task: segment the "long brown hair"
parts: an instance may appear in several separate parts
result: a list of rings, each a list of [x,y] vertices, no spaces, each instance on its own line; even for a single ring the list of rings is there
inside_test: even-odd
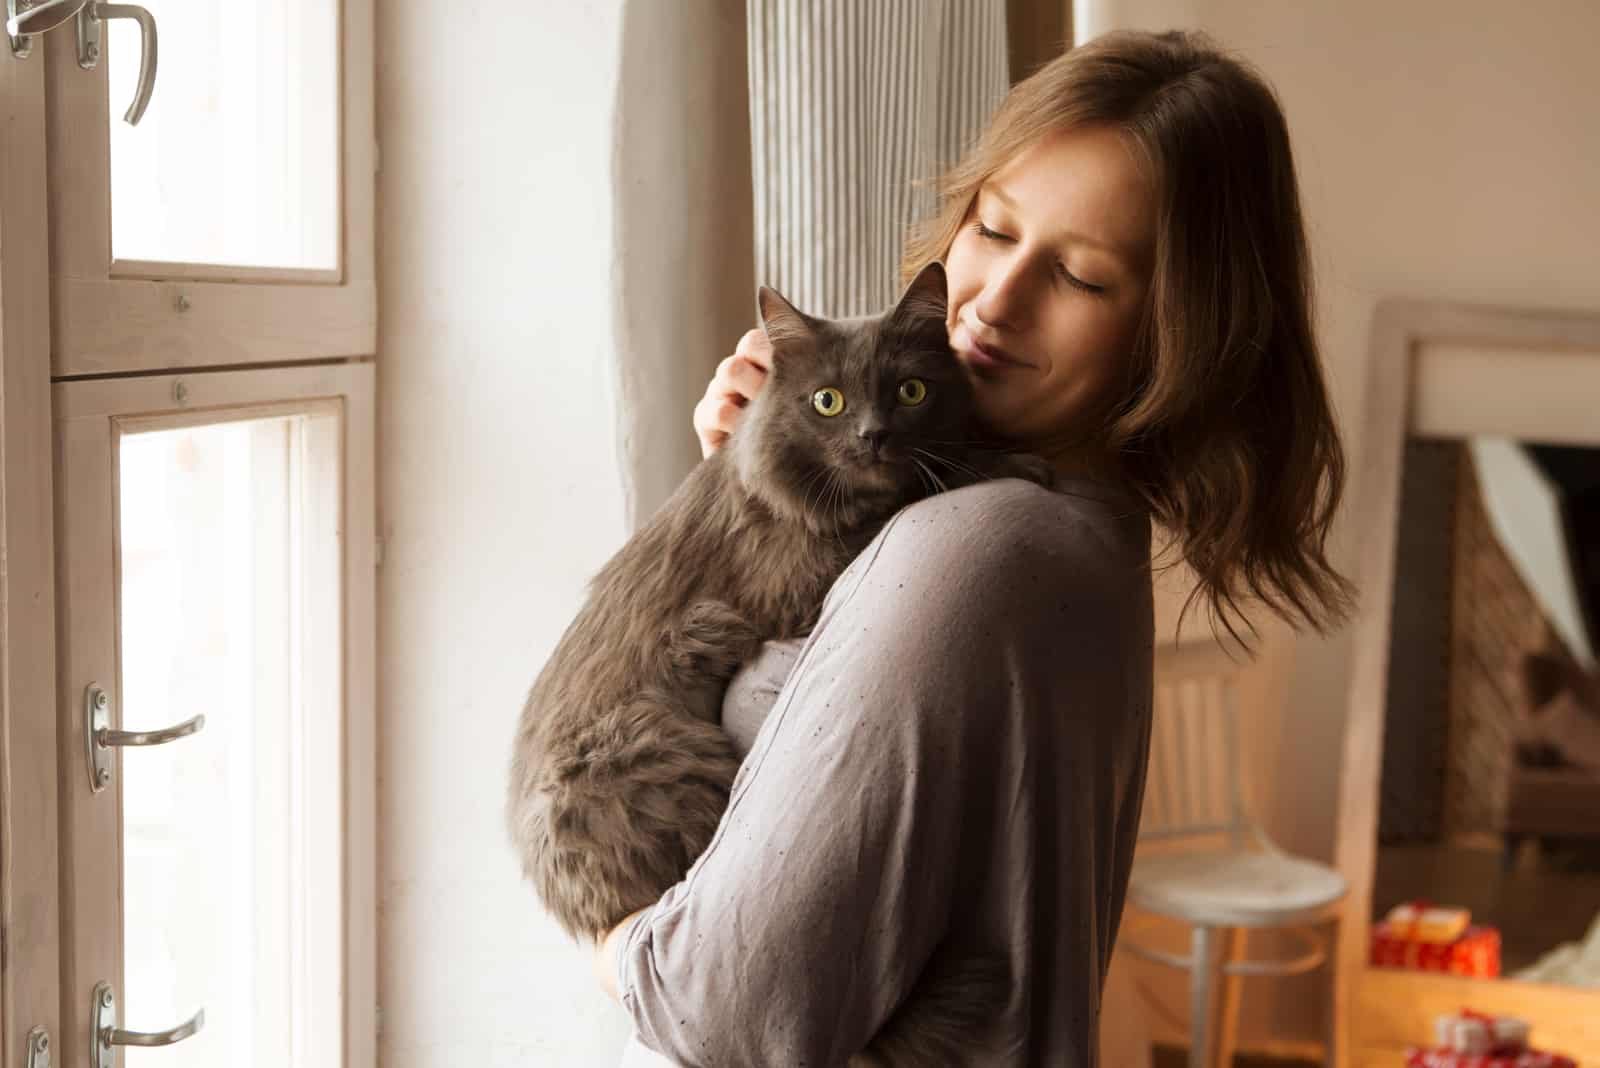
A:
[[[1256,598],[1295,626],[1305,623],[1324,633],[1350,615],[1355,587],[1328,562],[1325,542],[1344,487],[1346,461],[1330,408],[1311,321],[1312,279],[1287,127],[1274,93],[1258,73],[1198,31],[1114,31],[1063,53],[1010,90],[976,146],[938,181],[939,212],[910,233],[902,267],[907,281],[928,261],[945,257],[984,180],[1017,155],[1056,131],[1093,124],[1119,129],[1153,179],[1158,210],[1149,294],[1132,348],[1128,394],[1113,406],[1098,434],[1199,580],[1182,609],[1199,597],[1237,640],[1236,617],[1254,630],[1239,602]]]

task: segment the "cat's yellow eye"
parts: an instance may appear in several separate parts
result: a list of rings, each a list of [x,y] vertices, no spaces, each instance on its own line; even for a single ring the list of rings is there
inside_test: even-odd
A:
[[[909,378],[900,384],[897,395],[899,403],[906,406],[915,406],[921,404],[927,396],[927,388],[925,383],[917,378]]]
[[[830,417],[838,415],[844,411],[845,405],[845,400],[841,391],[833,387],[825,387],[814,392],[812,396],[812,404],[816,411],[824,416]]]

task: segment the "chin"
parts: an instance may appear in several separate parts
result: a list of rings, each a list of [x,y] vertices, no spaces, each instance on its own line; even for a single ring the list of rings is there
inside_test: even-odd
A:
[[[977,423],[989,436],[1009,437],[1017,422],[1017,413],[1014,406],[1006,403],[1006,398],[996,395],[995,390],[978,388],[974,395],[974,415]]]

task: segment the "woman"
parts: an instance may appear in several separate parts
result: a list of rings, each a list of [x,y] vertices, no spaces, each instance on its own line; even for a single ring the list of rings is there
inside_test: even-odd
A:
[[[645,1044],[679,1063],[711,1065],[837,1065],[867,1044],[939,953],[1000,952],[1009,972],[1005,1005],[973,1028],[982,1065],[1093,1065],[1100,994],[1122,910],[1144,784],[1151,697],[1150,521],[1160,523],[1200,581],[1194,593],[1231,634],[1254,600],[1297,624],[1325,629],[1347,615],[1352,592],[1323,551],[1345,473],[1309,320],[1309,271],[1287,128],[1271,91],[1253,71],[1194,34],[1117,32],[1069,51],[1012,89],[976,148],[943,181],[940,214],[908,243],[905,277],[935,258],[947,266],[949,342],[972,378],[986,429],[1052,460],[1061,478],[1055,493],[1011,479],[940,494],[902,510],[840,578],[802,649],[771,646],[729,688],[726,725],[751,746],[717,837],[683,883],[617,927],[596,951],[596,974],[629,1011]],[[706,453],[719,446],[762,383],[771,350],[754,330],[719,367],[693,419]]]

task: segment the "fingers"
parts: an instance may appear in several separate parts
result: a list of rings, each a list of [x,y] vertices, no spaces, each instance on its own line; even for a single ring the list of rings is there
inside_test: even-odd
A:
[[[697,403],[694,413],[694,424],[698,432],[718,431],[726,434],[732,432],[742,415],[743,402],[730,396],[715,393],[708,389],[707,394]]]
[[[734,353],[720,361],[704,395],[693,410],[693,424],[702,449],[702,456],[707,457],[727,440],[743,415],[743,408],[764,387],[771,365],[771,343],[761,329],[752,329],[740,338]]]
[[[719,431],[711,431],[704,433],[696,434],[699,438],[702,452],[702,459],[707,458],[725,443],[729,435]]]
[[[735,355],[746,357],[758,366],[763,372],[771,370],[771,343],[764,331],[758,328],[747,331],[740,339],[735,348]]]
[[[733,398],[741,407],[757,394],[764,385],[768,373],[766,368],[754,362],[751,358],[736,353],[720,362],[708,390]]]
[[[693,424],[700,442],[703,457],[708,456],[725,442],[743,413],[742,407],[726,395],[719,395],[708,388],[708,392],[698,403],[694,411]]]

